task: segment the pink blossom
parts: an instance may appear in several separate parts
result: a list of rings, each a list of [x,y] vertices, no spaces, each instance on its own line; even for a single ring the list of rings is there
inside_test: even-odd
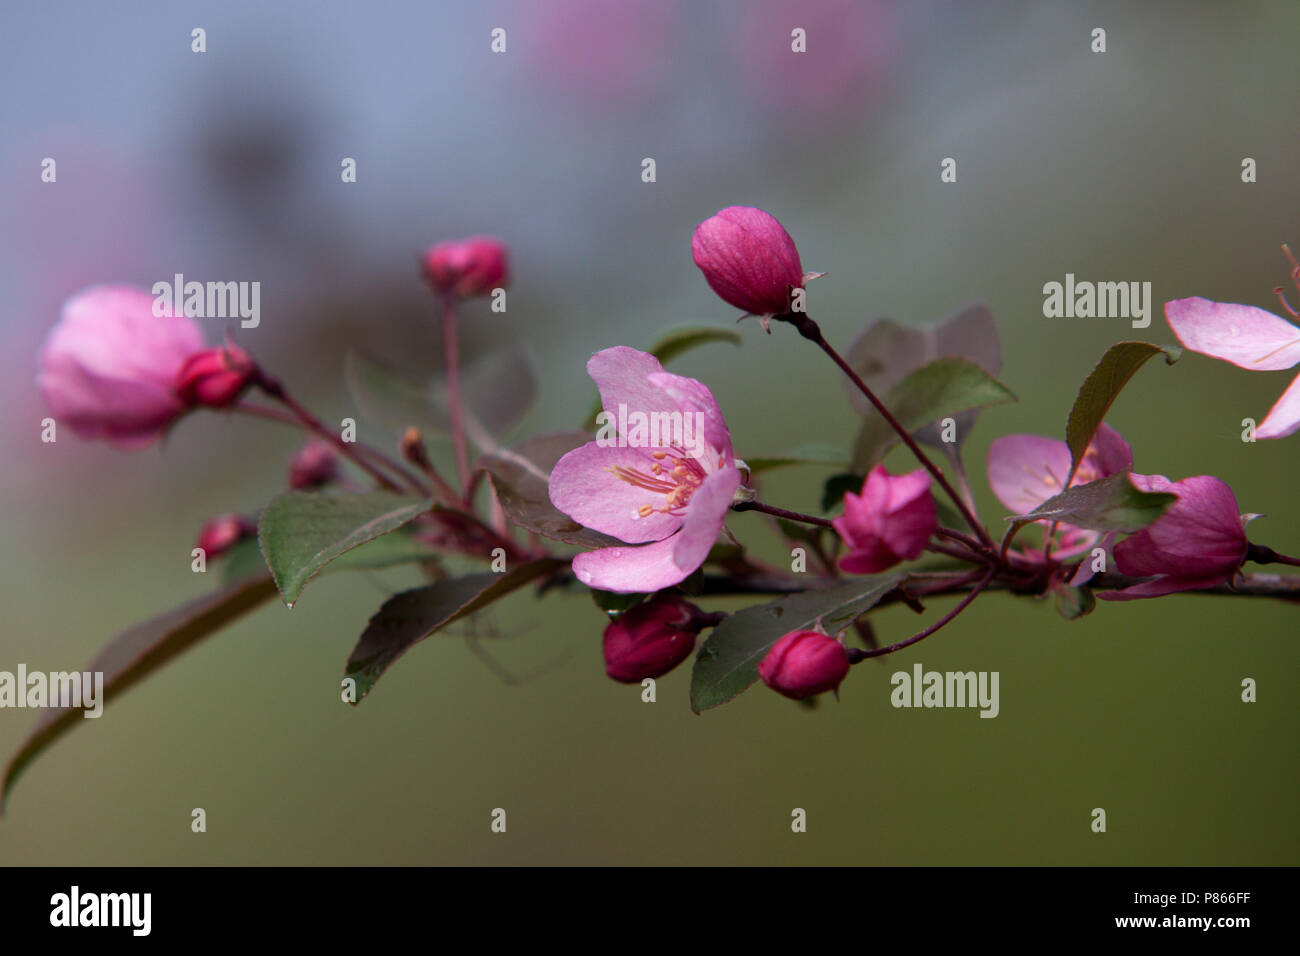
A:
[[[773,645],[759,665],[758,672],[761,679],[771,688],[786,696],[797,700],[837,688],[849,672],[850,662],[844,646],[837,640],[817,631],[804,630],[786,634]]]
[[[1063,492],[1071,461],[1070,450],[1064,441],[1028,434],[1015,434],[998,438],[990,446],[987,461],[987,474],[990,485],[998,499],[1015,514],[1027,514],[1049,499]],[[1133,463],[1132,449],[1113,428],[1103,422],[1087,449],[1070,485],[1074,487],[1130,469]],[[1058,522],[1053,554],[1062,558],[1083,553],[1101,539],[1101,534]],[[1041,556],[1041,551],[1025,551],[1026,556]]]
[[[556,464],[550,477],[549,496],[555,507],[585,526],[620,539],[632,546],[616,546],[579,554],[571,562],[576,577],[590,587],[617,592],[650,592],[678,584],[702,564],[716,540],[740,482],[725,421],[709,389],[697,380],[666,373],[653,355],[623,346],[597,352],[586,366],[600,391],[602,405],[620,440],[593,441],[564,455]],[[698,449],[669,444],[641,446],[620,424],[634,413],[680,413],[683,421],[703,421]]]
[[[506,286],[508,269],[506,247],[500,240],[487,236],[476,236],[467,239],[445,241],[437,244],[425,252],[422,263],[425,278],[439,293],[460,298],[489,294],[493,289]]]
[[[930,490],[931,479],[925,468],[893,477],[879,464],[866,477],[860,496],[850,492],[844,495],[844,514],[831,523],[851,550],[839,562],[840,569],[850,573],[869,574],[882,572],[904,560],[913,560],[920,556],[937,527],[936,506]]]
[[[154,297],[144,290],[126,286],[98,286],[79,293],[65,302],[60,319],[45,341],[40,357],[39,388],[54,417],[84,439],[104,439],[122,448],[141,448],[157,440],[187,408],[175,390],[176,375],[187,358],[204,347],[202,331],[194,319],[184,315],[154,315]]]
[[[1266,371],[1288,369],[1300,362],[1300,328],[1268,311],[1247,305],[1215,302],[1204,298],[1193,297],[1167,302],[1165,308],[1166,320],[1181,343],[1190,350],[1229,362],[1245,369]],[[1263,439],[1285,437],[1300,429],[1300,376],[1296,376],[1255,431],[1255,437]]]
[[[648,678],[657,678],[669,672],[690,655],[705,616],[699,609],[674,594],[659,594],[625,612],[607,625],[603,637],[602,646],[608,677],[626,683],[636,683]]]
[[[1214,587],[1231,579],[1245,558],[1248,544],[1233,491],[1226,483],[1212,476],[1199,476],[1173,482],[1162,476],[1132,475],[1133,484],[1141,490],[1173,493],[1179,498],[1155,523],[1121,541],[1114,549],[1117,569],[1123,574],[1154,579],[1117,591],[1099,593],[1100,597],[1110,600],[1128,600],[1153,597],[1181,591]]]
[[[748,313],[758,315],[777,315],[789,312],[791,289],[802,286],[803,273],[799,255],[793,241],[778,221],[767,212],[753,207],[733,206],[722,210],[699,225],[692,238],[692,255],[710,287],[726,302]]]

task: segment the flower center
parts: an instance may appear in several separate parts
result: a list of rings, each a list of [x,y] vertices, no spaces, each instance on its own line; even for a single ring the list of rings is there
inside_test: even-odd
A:
[[[683,515],[695,490],[703,483],[708,474],[699,462],[678,447],[655,450],[651,456],[653,460],[644,468],[631,468],[621,465],[605,469],[633,486],[664,495],[665,504],[657,508],[650,504],[643,504],[632,513],[633,518],[648,517],[656,512],[678,516]]]

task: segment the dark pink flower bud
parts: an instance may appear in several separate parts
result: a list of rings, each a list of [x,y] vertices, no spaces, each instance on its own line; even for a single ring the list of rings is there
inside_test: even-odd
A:
[[[316,488],[336,480],[339,474],[339,456],[334,446],[326,441],[314,440],[309,442],[294,455],[290,463],[289,482],[292,490],[303,490]]]
[[[659,594],[626,611],[606,627],[603,638],[603,650],[607,675],[618,682],[637,683],[647,678],[657,678],[669,672],[691,654],[699,630],[704,626],[707,616],[699,609],[675,595]]]
[[[226,407],[235,401],[252,380],[256,367],[249,353],[230,343],[222,346],[206,349],[189,357],[177,372],[176,389],[181,399],[190,404],[217,408]]]
[[[851,550],[839,562],[841,569],[850,573],[868,574],[879,573],[905,560],[912,560],[920,556],[937,527],[936,506],[930,490],[930,475],[923,469],[897,476],[890,476],[883,465],[878,465],[867,477],[860,496],[849,492],[844,496],[844,515],[831,523]]]
[[[760,315],[778,315],[789,313],[791,290],[803,286],[803,273],[799,255],[792,239],[778,221],[767,212],[753,207],[733,206],[722,210],[699,225],[692,238],[692,255],[710,287],[727,303],[748,313]]]
[[[224,514],[209,519],[202,528],[196,542],[196,547],[203,549],[207,559],[216,558],[244,538],[255,536],[257,532],[257,525],[250,519],[240,514]]]
[[[798,700],[823,692],[837,689],[849,672],[850,663],[846,649],[839,641],[820,632],[804,630],[788,633],[773,645],[758,667],[759,676],[768,686],[787,697]]]
[[[484,235],[461,240],[444,241],[428,249],[421,260],[425,278],[438,293],[462,298],[489,294],[495,289],[507,285],[508,272],[506,247],[500,240]]]
[[[155,298],[144,290],[125,286],[95,286],[67,300],[59,321],[46,340],[40,356],[39,388],[54,417],[84,439],[103,439],[122,447],[143,447],[155,441],[187,408],[174,391],[177,372],[187,357],[203,348],[203,334],[196,320],[182,314],[154,315]]]
[[[1154,579],[1118,591],[1102,592],[1097,596],[1112,600],[1125,600],[1154,597],[1176,592],[1217,586],[1230,580],[1246,557],[1248,544],[1234,494],[1227,484],[1213,476],[1199,476],[1173,482],[1160,475],[1145,476],[1134,474],[1130,479],[1139,490],[1174,493],[1179,498],[1155,523],[1121,541],[1114,549],[1116,565],[1120,573]]]

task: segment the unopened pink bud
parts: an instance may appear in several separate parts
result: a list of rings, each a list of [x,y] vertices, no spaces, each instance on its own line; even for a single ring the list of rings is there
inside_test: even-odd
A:
[[[289,482],[292,490],[305,490],[319,487],[335,480],[339,474],[339,456],[333,445],[324,441],[316,440],[309,442],[294,455],[290,463]]]
[[[177,375],[176,390],[181,399],[189,404],[220,408],[232,404],[249,384],[257,368],[248,353],[233,344],[226,345],[207,349],[190,356],[181,367]]]
[[[444,241],[432,247],[424,254],[422,264],[425,278],[438,293],[462,298],[489,294],[495,289],[507,285],[507,256],[505,244],[492,237],[478,236],[462,240]]]
[[[722,210],[699,225],[695,230],[692,241],[693,258],[709,285],[724,301],[748,313],[760,315],[780,315],[790,312],[791,290],[803,285],[803,272],[797,248],[788,233],[775,218],[763,210],[751,207],[733,206]]]
[[[779,639],[772,647],[759,665],[759,676],[768,686],[787,697],[798,700],[823,692],[837,689],[849,672],[850,663],[846,649],[839,641],[820,632],[804,630],[792,632]]]
[[[250,519],[240,514],[224,514],[209,519],[202,527],[195,546],[202,549],[208,559],[215,558],[227,551],[242,539],[256,535],[258,526]]]
[[[669,672],[691,654],[705,615],[696,607],[676,596],[660,594],[628,610],[606,627],[603,639],[603,650],[607,675],[618,682],[636,683],[648,678],[657,678]]]

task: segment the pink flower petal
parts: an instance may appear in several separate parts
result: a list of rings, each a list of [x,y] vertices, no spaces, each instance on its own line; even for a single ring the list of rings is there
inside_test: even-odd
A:
[[[665,372],[658,360],[651,354],[627,347],[617,346],[597,352],[587,363],[587,372],[598,386],[603,410],[616,422],[620,405],[625,405],[628,413],[637,412],[644,413],[680,411],[677,401],[660,387],[649,382],[649,376]]]
[[[892,477],[887,486],[886,510],[892,512],[902,509],[923,496],[928,492],[931,484],[931,478],[928,472],[924,468]]]
[[[692,496],[686,517],[680,532],[676,537],[677,543],[675,557],[678,564],[693,570],[701,565],[714,544],[723,525],[734,496],[741,483],[739,470],[729,466],[708,476]]]
[[[702,564],[717,537],[740,479],[738,469],[727,468],[710,475],[694,493],[680,532],[655,543],[639,546],[605,548],[576,555],[572,562],[573,571],[580,581],[592,588],[623,593],[652,592],[678,584]]]
[[[987,474],[990,486],[1000,502],[1015,514],[1026,514],[1050,498],[1062,492],[1070,466],[1070,453],[1065,442],[1037,435],[1015,434],[998,438],[991,444],[987,459]]]
[[[1260,439],[1268,439],[1286,437],[1300,429],[1300,375],[1288,387],[1256,429],[1255,436]]]
[[[1143,490],[1172,492],[1179,500],[1155,523],[1120,542],[1114,552],[1118,569],[1124,574],[1138,576],[1161,574],[1187,578],[1227,578],[1244,558],[1247,544],[1235,497],[1227,484],[1212,476],[1198,476],[1172,483],[1160,476],[1134,476],[1134,485]]]
[[[887,570],[899,563],[899,558],[881,539],[877,538],[870,541],[863,547],[854,546],[852,551],[839,559],[839,567],[848,574],[874,574]]]
[[[1124,601],[1158,597],[1179,592],[1214,587],[1226,582],[1230,576],[1224,575],[1211,578],[1195,578],[1167,575],[1120,590],[1099,591],[1095,594],[1100,599],[1110,601]]]
[[[1300,328],[1265,310],[1251,306],[1218,302],[1198,297],[1167,302],[1165,306],[1166,319],[1180,342],[1189,349],[1252,370],[1276,370],[1289,368],[1300,362]]]
[[[111,378],[146,379],[170,388],[177,368],[189,355],[204,348],[203,331],[195,319],[181,314],[160,317],[153,314],[154,297],[143,289],[125,286],[96,286],[70,298],[63,307],[60,320],[47,339],[46,351],[53,356],[62,353],[74,354],[79,362],[91,372]]]
[[[1133,454],[1130,446],[1115,429],[1103,421],[1085,453],[1085,459],[1095,456],[1096,477],[1104,477],[1132,468],[1134,461]],[[1081,483],[1076,476],[1075,484]]]
[[[708,387],[697,380],[664,372],[649,374],[648,379],[652,385],[660,388],[675,401],[683,414],[703,414],[704,440],[721,455],[721,462],[709,461],[708,468],[732,464],[732,448],[730,434],[717,402]],[[694,428],[694,419],[690,427]]]
[[[638,543],[661,540],[679,529],[683,518],[658,511],[665,505],[665,494],[636,486],[610,472],[608,468],[621,467],[649,476],[656,463],[648,449],[603,447],[596,442],[590,442],[562,456],[553,468],[549,483],[549,497],[555,507],[582,525],[630,543]],[[640,509],[647,505],[654,509],[650,515],[639,517]]]

